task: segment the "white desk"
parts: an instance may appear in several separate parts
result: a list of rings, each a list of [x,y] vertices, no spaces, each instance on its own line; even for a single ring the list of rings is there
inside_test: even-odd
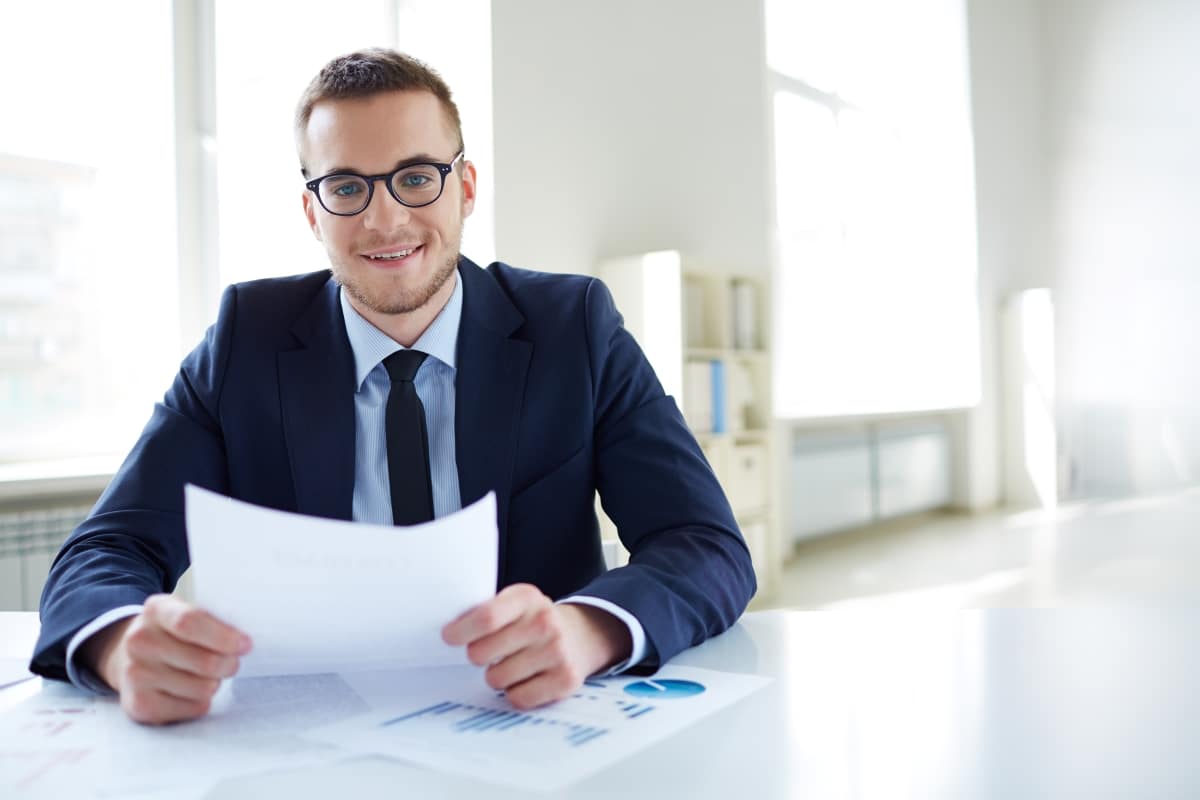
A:
[[[774,684],[695,726],[555,796],[578,798],[618,797],[786,798],[1200,798],[1200,610],[1199,609],[991,610],[938,613],[762,612],[749,615],[728,633],[680,656],[675,663],[774,676]],[[210,798],[405,796],[516,798],[520,793],[376,758],[361,758],[339,764],[229,780],[213,788]],[[0,614],[0,638],[9,648],[20,640],[32,642],[31,614]],[[5,691],[36,692],[30,684]]]

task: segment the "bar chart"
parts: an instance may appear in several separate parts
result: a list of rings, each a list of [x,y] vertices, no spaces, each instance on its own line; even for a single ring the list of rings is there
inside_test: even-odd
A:
[[[608,733],[607,728],[532,714],[449,701],[442,702],[383,722],[381,727],[437,722],[444,731],[460,734],[496,734],[513,737],[524,734],[523,738],[552,738],[560,740],[573,747],[581,746]]]
[[[383,721],[378,727],[400,730],[407,734],[415,734],[419,728],[429,735],[435,727],[441,734],[474,736],[484,734],[512,739],[555,741],[577,749],[611,732],[611,724],[638,719],[655,710],[654,705],[617,696],[608,688],[592,684],[544,713],[520,712],[504,703],[503,707],[449,700],[445,700]]]
[[[305,737],[354,751],[374,753],[499,784],[538,790],[552,789],[574,782],[683,728],[768,683],[768,679],[757,676],[723,673],[683,666],[667,666],[651,678],[620,676],[587,679],[570,697],[528,711],[515,708],[503,693],[489,687],[478,668],[443,668],[375,676],[370,685],[394,698],[386,710],[312,730]]]

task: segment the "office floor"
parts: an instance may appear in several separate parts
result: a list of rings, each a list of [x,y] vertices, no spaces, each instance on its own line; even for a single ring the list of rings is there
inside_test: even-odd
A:
[[[1200,594],[1200,488],[1158,496],[1123,500],[1083,502],[1065,505],[1056,511],[992,512],[979,515],[929,514],[897,520],[873,529],[847,532],[799,543],[785,568],[783,582],[768,607],[809,609],[887,606],[937,608],[1088,606],[1100,602],[1195,600]]]

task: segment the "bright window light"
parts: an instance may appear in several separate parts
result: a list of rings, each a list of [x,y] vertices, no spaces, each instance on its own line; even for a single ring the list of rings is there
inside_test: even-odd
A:
[[[169,381],[179,360],[173,64],[171,4],[150,0],[124,0],[118,4],[53,1],[6,6],[0,32],[0,86],[4,123],[0,128],[0,465],[98,457],[111,469],[134,440]]]
[[[775,414],[789,418],[867,415],[969,407],[978,402],[980,391],[979,339],[972,147],[968,97],[965,18],[961,0],[926,0],[898,5],[878,0],[779,2],[767,3],[768,55],[774,83],[777,238]],[[821,41],[828,55],[819,69],[787,58],[780,43],[793,34]]]

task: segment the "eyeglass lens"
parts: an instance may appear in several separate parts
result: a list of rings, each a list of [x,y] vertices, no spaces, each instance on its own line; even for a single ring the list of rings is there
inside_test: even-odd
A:
[[[395,195],[406,205],[421,206],[431,203],[439,197],[443,183],[443,176],[435,166],[424,164],[417,164],[399,171],[392,176],[391,187]],[[361,177],[350,175],[328,177],[319,184],[320,201],[332,214],[355,214],[366,207],[370,193],[368,181]]]

